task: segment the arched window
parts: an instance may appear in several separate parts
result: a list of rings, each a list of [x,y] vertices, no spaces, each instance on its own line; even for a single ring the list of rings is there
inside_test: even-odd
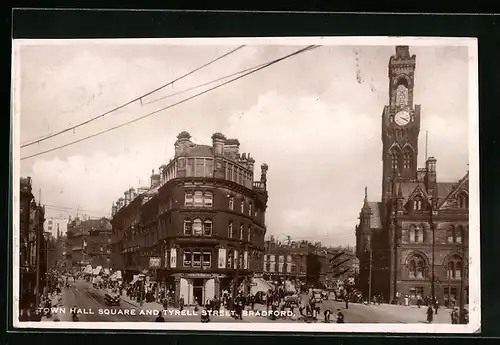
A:
[[[412,225],[411,225],[409,229],[409,239],[410,243],[414,243],[416,239],[416,227]]]
[[[396,93],[396,105],[399,106],[403,107],[407,105],[408,103],[408,89],[406,85],[406,80],[404,80],[397,86]]]
[[[450,279],[461,279],[462,273],[462,262],[461,258],[457,255],[454,255],[449,259],[447,267],[448,267],[447,273],[447,277]]]
[[[203,232],[202,221],[201,219],[197,218],[193,221],[193,234],[196,236],[201,236]]]
[[[391,153],[391,166],[392,170],[398,170],[399,168],[399,163],[398,161],[399,159],[397,150],[393,150]]]
[[[423,200],[421,196],[419,195],[414,198],[414,205],[413,209],[416,210],[422,210],[423,202]]]
[[[459,208],[463,209],[468,208],[468,197],[466,193],[461,193],[457,196],[458,206]]]
[[[194,207],[202,207],[203,205],[203,192],[201,191],[195,191],[194,194]]]
[[[234,234],[233,231],[233,222],[231,221],[229,221],[228,226],[228,236],[229,238],[233,238]]]
[[[404,154],[404,161],[403,163],[404,169],[411,169],[412,161],[412,154],[410,150],[408,149],[407,149]]]
[[[212,234],[212,221],[210,219],[206,219],[204,222],[203,232],[204,236],[211,236]]]
[[[234,198],[233,196],[229,196],[229,205],[228,205],[230,210],[234,210]]]
[[[463,233],[464,233],[463,228],[460,224],[456,229],[455,234],[455,243],[462,243]]]
[[[415,243],[423,243],[424,240],[424,236],[423,229],[419,228],[421,227],[416,227],[415,230]]]
[[[184,221],[184,234],[187,235],[192,235],[192,221],[188,219],[187,219],[185,220]]]
[[[455,235],[455,229],[453,225],[451,225],[447,230],[447,243],[454,243]]]
[[[410,259],[408,263],[409,275],[410,278],[418,279],[422,279],[426,277],[426,262],[422,256],[418,254],[414,254]]]

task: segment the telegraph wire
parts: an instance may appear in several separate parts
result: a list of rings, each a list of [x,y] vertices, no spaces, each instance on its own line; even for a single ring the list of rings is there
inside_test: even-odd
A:
[[[51,152],[67,147],[106,133],[125,126],[161,112],[186,102],[214,90],[238,80],[284,60],[309,50],[315,49],[321,46],[317,45],[311,45],[277,59],[271,61],[258,68],[254,69],[239,76],[231,79],[225,82],[186,98],[182,100],[147,114],[121,124],[71,142],[34,154],[25,157],[21,157],[20,160],[23,160],[31,158]]]
[[[27,147],[33,145],[70,131],[110,114],[140,100],[141,105],[143,104],[142,99],[165,88],[166,87],[173,84],[178,81],[185,78],[194,73],[204,68],[245,47],[245,45],[242,45],[228,52],[181,76],[157,88],[116,107],[101,114],[85,121],[54,133],[34,139],[29,140],[27,143],[21,145],[21,148]]]
[[[268,62],[241,70],[225,76],[206,82],[186,89],[170,94],[167,95],[144,103],[146,105],[150,104],[169,98],[197,89],[217,82],[227,79],[236,75],[238,75],[249,71],[258,68],[267,64]]]
[[[106,212],[94,210],[84,210],[86,209],[68,207],[52,205],[43,205],[47,208],[52,209],[63,212],[67,211],[68,212],[78,212],[83,213],[88,212],[86,213],[103,214],[107,214],[110,212]]]

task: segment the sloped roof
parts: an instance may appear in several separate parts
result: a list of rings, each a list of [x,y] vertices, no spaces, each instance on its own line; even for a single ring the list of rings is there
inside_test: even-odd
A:
[[[418,186],[423,192],[423,196],[428,198],[432,196],[426,194],[426,187],[423,182],[417,183],[419,182],[403,182],[401,185],[402,195],[404,199],[405,204]],[[437,195],[440,200],[447,197],[453,189],[460,182],[437,182]]]
[[[382,202],[368,202],[368,206],[370,207],[372,213],[370,221],[371,223],[371,228],[382,228],[381,213],[382,215]]]

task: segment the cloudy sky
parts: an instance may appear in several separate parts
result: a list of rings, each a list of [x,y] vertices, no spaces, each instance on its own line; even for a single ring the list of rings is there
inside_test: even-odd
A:
[[[370,200],[379,200],[381,191],[381,112],[388,99],[388,62],[395,46],[342,46],[328,45],[293,57],[199,97],[137,122],[77,144],[21,161],[21,176],[32,176],[36,195],[40,189],[43,203],[49,205],[48,216],[65,217],[79,209],[91,216],[109,215],[112,202],[122,195],[126,188],[147,184],[151,173],[173,156],[173,145],[179,132],[187,130],[195,143],[210,144],[212,134],[217,131],[240,140],[242,152],[250,152],[256,161],[255,177],[260,176],[259,165],[264,162],[269,165],[268,184],[270,198],[267,219],[268,233],[321,241],[327,244],[354,244],[354,229],[367,185]],[[107,44],[101,43],[23,45],[18,51],[19,72],[21,144],[79,123],[152,90],[239,46],[194,46],[163,44]],[[438,159],[438,178],[442,181],[454,181],[464,176],[468,162],[468,52],[465,46],[414,46],[410,45],[410,53],[417,55],[415,103],[422,105],[419,165],[424,163],[425,130],[429,133],[428,153]],[[298,46],[248,45],[218,62],[123,109],[75,130],[20,150],[22,158],[93,134],[177,102],[215,84],[171,96],[167,96],[288,54],[302,48]]]

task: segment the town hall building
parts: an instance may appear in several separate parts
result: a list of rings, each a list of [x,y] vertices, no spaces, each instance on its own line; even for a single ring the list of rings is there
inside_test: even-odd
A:
[[[467,304],[468,296],[467,264],[468,260],[468,172],[458,181],[445,182],[439,180],[437,160],[433,157],[426,158],[425,168],[417,168],[418,143],[421,119],[421,106],[413,104],[413,93],[415,85],[414,74],[416,66],[416,55],[410,55],[409,46],[397,46],[394,54],[389,61],[389,104],[384,107],[382,115],[383,169],[381,201],[369,201],[367,189],[356,229],[356,250],[360,263],[360,288],[365,296],[381,295],[385,301],[397,300],[409,295],[414,304],[418,297],[435,297],[441,305],[450,300]]]

